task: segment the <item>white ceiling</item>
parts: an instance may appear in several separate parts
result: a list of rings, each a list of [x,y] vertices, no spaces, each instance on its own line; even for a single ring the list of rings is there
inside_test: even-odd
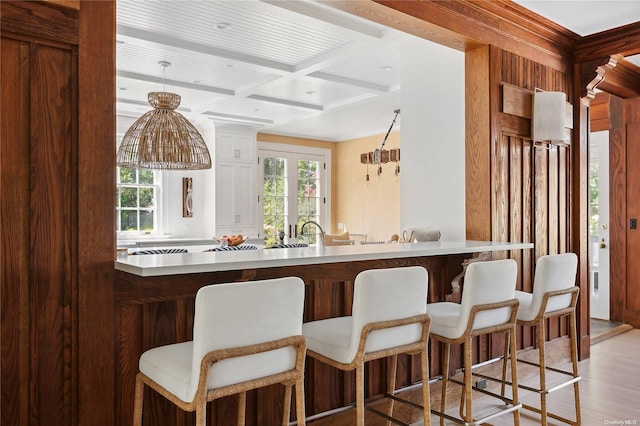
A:
[[[182,96],[181,113],[202,123],[204,117],[218,121],[249,124],[269,133],[334,141],[344,140],[386,132],[400,101],[400,49],[412,43],[430,43],[311,1],[260,0],[190,1],[161,1],[117,0],[117,110],[120,115],[138,116],[150,109],[146,101],[147,92],[165,89],[177,92]],[[579,34],[584,35],[640,20],[640,1],[517,1],[522,5],[555,21]],[[580,18],[578,11],[592,10],[605,4],[609,7],[596,13],[597,19],[584,26],[589,20]],[[169,61],[171,65],[164,73],[158,61]],[[572,6],[571,13],[565,12],[568,5]]]

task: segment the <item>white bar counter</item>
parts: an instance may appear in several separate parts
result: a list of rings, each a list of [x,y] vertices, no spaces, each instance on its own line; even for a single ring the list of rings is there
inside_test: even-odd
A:
[[[130,255],[125,259],[115,260],[115,269],[121,271],[144,277],[159,276],[265,268],[373,260],[486,252],[526,249],[534,248],[532,243],[476,241],[469,240],[465,241],[444,241],[413,243],[399,243],[341,246],[297,248],[267,249],[221,252],[197,252],[182,254]]]

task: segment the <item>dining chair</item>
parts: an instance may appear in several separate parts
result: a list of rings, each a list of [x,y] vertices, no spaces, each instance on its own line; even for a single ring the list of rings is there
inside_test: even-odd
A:
[[[407,402],[395,395],[395,385],[398,354],[406,353],[420,356],[421,362],[423,411],[424,425],[430,425],[430,408],[428,378],[427,343],[429,328],[429,317],[426,313],[425,301],[427,296],[428,278],[427,271],[422,267],[415,266],[384,269],[365,270],[355,277],[352,310],[352,315],[303,323],[303,334],[307,340],[308,348],[307,355],[316,360],[345,371],[356,370],[356,424],[360,426],[364,425],[364,408],[388,419],[392,417],[394,401]],[[369,361],[391,357],[391,366],[387,383],[387,391],[385,395],[388,399],[386,414],[365,404],[365,363]]]
[[[139,372],[136,377],[134,419],[134,426],[142,426],[144,385],[148,386],[185,411],[196,412],[196,426],[206,425],[207,402],[229,395],[238,395],[238,425],[244,425],[247,391],[279,383],[285,386],[284,407],[281,424],[289,425],[292,388],[295,384],[297,424],[305,425],[304,392],[303,380],[306,344],[301,332],[305,290],[303,281],[297,276],[267,280],[208,285],[196,293],[193,340],[149,349],[142,354],[139,360]]]
[[[433,410],[440,418],[440,424],[444,425],[445,420],[450,420],[467,425],[481,424],[499,415],[513,413],[514,426],[519,424],[519,410],[516,363],[508,354],[515,358],[515,329],[518,301],[515,297],[517,265],[513,259],[469,263],[466,271],[461,303],[444,302],[428,303],[426,311],[431,317],[431,341],[442,343],[442,381],[440,411]],[[497,411],[484,415],[480,418],[474,417],[472,402],[472,390],[477,389],[472,382],[473,378],[472,365],[473,337],[502,332],[505,336],[505,355],[503,359],[503,381],[508,359],[510,359],[512,398],[505,397],[504,392],[497,394],[482,390],[483,392],[501,400],[506,404]],[[452,344],[463,344],[463,382],[449,377],[450,348]],[[446,413],[449,382],[463,386],[459,409],[459,418]],[[483,378],[498,381],[502,380],[482,375]]]

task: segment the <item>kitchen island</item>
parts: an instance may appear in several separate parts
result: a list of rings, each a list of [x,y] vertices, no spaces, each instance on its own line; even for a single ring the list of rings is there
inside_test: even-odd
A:
[[[306,285],[304,322],[350,314],[355,276],[363,270],[418,265],[426,267],[429,274],[429,302],[451,300],[451,280],[462,271],[462,261],[478,253],[491,252],[495,258],[513,257],[519,259],[531,256],[532,244],[471,241],[452,242],[438,241],[419,243],[251,250],[243,251],[131,256],[115,262],[116,276],[116,330],[118,334],[116,350],[116,401],[119,424],[131,424],[135,375],[138,370],[138,359],[143,351],[156,346],[190,340],[193,325],[194,301],[197,290],[208,284],[297,276],[303,279]],[[352,372],[345,373],[308,359],[305,378],[306,408],[308,416],[349,405],[355,400]],[[249,393],[247,401],[247,425],[269,425],[278,423],[283,401],[283,390],[276,385]],[[184,414],[162,398],[149,391],[145,399],[145,418],[152,424],[181,424],[193,421],[190,414]],[[367,398],[384,393],[387,363],[382,360],[368,364]],[[215,424],[234,424],[236,399],[230,396],[210,404],[210,418],[215,419]],[[397,387],[409,385],[419,381],[419,362],[406,356],[399,358]],[[481,346],[480,360],[491,359],[495,354],[491,351],[502,346],[497,342]],[[431,347],[431,376],[439,374],[439,360],[437,347]]]

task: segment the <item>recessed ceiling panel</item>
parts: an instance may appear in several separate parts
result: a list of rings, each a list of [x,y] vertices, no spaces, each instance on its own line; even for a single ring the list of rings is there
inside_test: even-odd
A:
[[[346,77],[388,87],[399,85],[401,73],[400,64],[400,54],[397,48],[393,49],[389,48],[382,48],[374,54],[366,54],[345,58],[345,60],[337,62],[323,69],[322,72]]]
[[[328,105],[344,101],[348,99],[362,96],[366,91],[356,87],[343,85],[331,84],[316,80],[308,81],[298,79],[287,81],[285,83],[268,87],[255,94],[280,99],[285,99],[296,102],[309,104],[322,105]]]
[[[119,0],[117,4],[118,24],[151,32],[157,32],[163,36],[228,50],[293,65],[346,46],[353,42],[353,38],[349,38],[346,32],[335,26],[300,15],[281,8],[255,1],[158,1],[148,2],[128,0]]]
[[[157,78],[163,78],[163,68],[157,63],[161,61],[168,61],[172,64],[166,69],[166,79],[174,80],[233,90],[237,90],[249,84],[256,84],[272,80],[278,76],[273,74],[262,72],[248,66],[240,66],[230,61],[225,61],[219,58],[182,50],[161,48],[157,46],[141,46],[128,41],[117,45],[117,70],[135,73]]]

